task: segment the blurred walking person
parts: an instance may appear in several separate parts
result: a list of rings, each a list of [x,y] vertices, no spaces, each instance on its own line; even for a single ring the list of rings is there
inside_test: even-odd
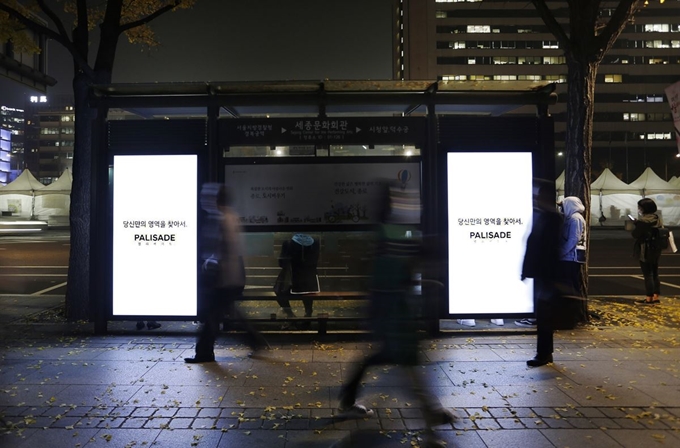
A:
[[[365,370],[372,365],[394,364],[405,367],[413,390],[421,402],[426,425],[426,446],[444,446],[433,438],[432,426],[453,422],[454,416],[444,409],[435,397],[426,392],[422,378],[414,369],[419,363],[419,342],[409,298],[413,284],[413,274],[421,249],[421,240],[406,223],[419,222],[420,210],[420,199],[417,191],[411,191],[395,183],[385,187],[381,204],[380,222],[378,226],[376,248],[371,286],[370,312],[373,335],[380,348],[362,362],[342,388],[339,399],[339,414],[346,417],[368,417],[374,415],[374,411],[356,402],[358,389]]]
[[[238,311],[235,302],[241,297],[245,284],[245,268],[243,258],[243,248],[238,214],[232,207],[232,197],[230,192],[223,184],[209,183],[204,185],[201,191],[201,206],[204,212],[202,221],[200,254],[203,261],[201,270],[199,315],[203,324],[199,332],[194,358],[184,358],[187,363],[215,362],[214,346],[219,330],[220,322],[228,311],[244,323],[250,348],[256,350],[269,346],[263,336],[252,327]]]
[[[536,179],[534,183],[536,190],[534,199],[533,222],[531,232],[528,238],[521,274],[522,280],[531,277],[534,281],[534,303],[536,316],[537,336],[537,347],[535,357],[527,361],[527,365],[533,367],[544,365],[553,361],[553,337],[554,329],[552,317],[557,308],[560,292],[557,286],[559,275],[559,253],[562,218],[557,210],[554,199],[555,190],[551,183],[542,179]]]

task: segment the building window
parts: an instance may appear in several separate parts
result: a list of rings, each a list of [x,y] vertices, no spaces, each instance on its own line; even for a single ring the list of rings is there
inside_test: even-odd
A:
[[[467,28],[467,32],[470,33],[490,33],[491,29],[489,25],[468,25]]]
[[[541,57],[539,56],[520,56],[516,59],[518,60],[518,64],[527,64],[531,65],[540,64],[541,62]]]
[[[623,82],[622,77],[622,75],[618,74],[605,74],[604,77],[604,82],[607,83],[621,83]]]
[[[517,59],[516,57],[506,56],[503,56],[499,57],[493,57],[493,64],[515,64],[517,63]]]
[[[646,136],[647,140],[670,140],[671,138],[671,133],[669,132],[667,133],[648,133]]]
[[[671,45],[669,40],[647,40],[649,41],[645,41],[645,47],[648,48],[670,48]]]
[[[553,81],[557,83],[565,83],[567,80],[566,75],[546,75],[544,80]]]
[[[547,57],[543,57],[543,64],[550,65],[560,64],[564,64],[567,62],[566,61],[565,57],[561,56],[551,56]]]
[[[445,81],[463,81],[467,80],[467,75],[448,75],[446,76],[442,76],[442,80]]]
[[[466,42],[464,41],[457,41],[455,42],[449,42],[448,44],[449,48],[454,49],[465,49],[466,47]]]
[[[645,28],[644,31],[647,32],[669,32],[670,30],[670,25],[668,24],[645,24]]]
[[[626,121],[645,121],[645,114],[643,113],[624,113],[623,116],[623,120]]]
[[[515,81],[517,80],[517,76],[515,75],[494,75],[493,78],[493,80],[505,81]]]
[[[545,49],[559,49],[559,45],[557,41],[543,41],[542,44],[542,48]]]
[[[491,76],[485,75],[470,75],[470,80],[475,81],[487,81],[492,79]]]
[[[476,64],[476,58],[474,57],[469,57],[468,60],[468,65],[472,65]]]
[[[437,12],[436,10],[436,18],[439,19],[447,18],[447,13],[446,11],[442,11],[438,10]]]
[[[664,97],[661,95],[650,95],[646,96],[646,102],[664,102]],[[640,98],[636,101],[645,101]]]
[[[541,75],[518,75],[518,80],[535,81],[539,81],[542,79]]]

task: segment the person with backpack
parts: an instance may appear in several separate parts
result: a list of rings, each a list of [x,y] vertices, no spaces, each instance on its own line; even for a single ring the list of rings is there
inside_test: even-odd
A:
[[[644,280],[646,294],[646,298],[638,301],[639,304],[656,304],[660,302],[659,297],[660,291],[659,266],[659,261],[661,253],[664,247],[659,234],[659,229],[664,227],[661,219],[657,214],[657,205],[651,198],[642,198],[638,203],[638,210],[639,218],[633,220],[632,236],[635,240],[633,253],[635,258],[639,260]]]

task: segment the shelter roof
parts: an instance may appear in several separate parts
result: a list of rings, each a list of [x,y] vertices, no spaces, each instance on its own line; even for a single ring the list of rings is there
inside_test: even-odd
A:
[[[205,116],[207,106],[217,106],[225,114],[234,117],[317,115],[405,115],[426,114],[428,105],[436,108],[436,114],[446,113],[500,115],[527,105],[546,107],[557,102],[554,83],[486,81],[487,82],[421,80],[417,81],[365,80],[325,80],[313,81],[147,83],[96,85],[91,88],[93,102],[130,110],[138,110],[140,115],[160,115]]]

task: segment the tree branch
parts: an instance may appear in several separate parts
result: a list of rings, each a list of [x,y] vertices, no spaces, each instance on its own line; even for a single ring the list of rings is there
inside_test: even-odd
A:
[[[46,4],[44,0],[37,0],[37,2],[42,11],[50,18],[56,27],[59,32],[64,38],[68,40],[69,36],[63,23],[50,7]]]
[[[171,4],[169,4],[159,9],[155,12],[141,19],[122,25],[118,29],[120,35],[126,31],[146,24],[152,21],[158,17],[170,11],[182,3],[182,0],[176,0]]]
[[[563,28],[557,21],[544,0],[531,0],[539,14],[550,31],[558,41],[561,47],[566,53],[570,47],[570,40]]]
[[[628,21],[633,17],[635,12],[640,6],[643,0],[621,0],[612,16],[600,34],[594,39],[600,55],[603,55],[610,49],[625,27]]]
[[[0,10],[3,11],[35,33],[43,35],[61,44],[72,56],[77,64],[88,74],[93,74],[92,70],[84,59],[80,55],[70,39],[52,30],[47,27],[36,22],[25,16],[20,12],[0,2]]]

